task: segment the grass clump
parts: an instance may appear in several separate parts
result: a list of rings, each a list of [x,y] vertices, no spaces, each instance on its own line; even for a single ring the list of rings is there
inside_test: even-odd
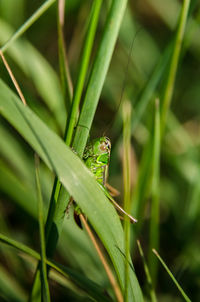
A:
[[[21,0],[16,8],[17,19],[13,20],[9,5],[11,0],[0,3],[1,78],[0,83],[0,133],[1,137],[0,160],[1,219],[0,250],[1,255],[0,276],[0,297],[6,301],[58,301],[62,299],[70,301],[165,301],[180,300],[182,295],[186,301],[196,301],[200,298],[198,288],[198,279],[199,187],[199,108],[198,104],[199,90],[199,70],[195,67],[199,65],[198,24],[199,6],[197,1],[169,1],[168,5],[158,0],[147,0],[148,11],[142,4],[124,0],[102,1],[46,1],[38,5]],[[82,158],[88,139],[105,135],[111,138],[112,148],[109,169],[109,183],[122,193],[116,199],[127,212],[137,218],[138,224],[131,224],[125,216],[121,222],[119,215],[84,164]],[[71,195],[81,209],[82,230],[74,221],[72,208],[66,211]],[[156,250],[165,260],[167,273],[164,272],[152,250]],[[40,165],[34,165],[34,153],[41,158]],[[139,244],[140,257],[136,248],[138,238],[142,242],[143,250]],[[170,276],[178,287],[177,292],[171,283]]]

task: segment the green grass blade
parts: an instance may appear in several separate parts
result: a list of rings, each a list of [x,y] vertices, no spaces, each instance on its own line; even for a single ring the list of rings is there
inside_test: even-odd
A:
[[[170,64],[169,73],[167,81],[161,108],[161,132],[163,133],[166,121],[167,115],[170,105],[172,97],[174,86],[178,63],[184,34],[186,25],[189,8],[190,4],[190,0],[184,0],[181,13],[177,31],[176,39],[175,41],[174,48]]]
[[[56,0],[46,0],[34,14],[21,26],[9,40],[5,43],[1,49],[2,52],[5,52],[13,42],[21,36],[36,20],[51,6]]]
[[[66,278],[69,279],[73,282],[78,286],[87,292],[90,296],[95,298],[98,302],[104,301],[108,302],[111,299],[107,299],[103,293],[103,291],[97,284],[90,280],[85,276],[83,276],[75,271],[69,268],[54,261],[47,259],[45,259],[46,264],[47,264],[61,274]],[[27,246],[2,234],[0,232],[0,240],[1,242],[19,250],[20,251],[28,255],[37,260],[41,260],[41,257],[39,253]]]
[[[123,103],[123,167],[124,189],[124,210],[128,213],[130,213],[131,207],[131,174],[130,176],[131,170],[131,161],[130,157],[131,151],[131,133],[130,129],[131,123],[131,105],[129,101],[127,101]],[[126,216],[124,216],[124,231],[125,253],[125,284],[124,297],[124,301],[128,301],[129,276],[129,272],[130,268],[129,261],[126,259],[129,259],[130,245],[130,219]]]
[[[95,0],[93,4],[92,10],[91,19],[89,23],[89,27],[88,32],[86,36],[85,44],[83,49],[83,53],[80,66],[80,70],[77,81],[73,98],[72,104],[72,108],[70,116],[69,123],[67,130],[66,145],[70,146],[74,129],[78,115],[78,110],[84,85],[85,80],[87,72],[93,44],[97,26],[102,0]]]
[[[153,146],[152,167],[152,193],[151,191],[152,198],[151,207],[150,230],[150,235],[149,233],[150,238],[149,249],[150,249],[149,254],[149,266],[153,282],[155,285],[157,273],[157,262],[155,262],[151,255],[152,255],[152,248],[158,249],[159,243],[159,212],[160,214],[159,205],[159,177],[160,171],[159,173],[160,167],[160,112],[159,101],[160,100],[156,99],[155,104],[155,109],[154,132]]]
[[[23,148],[20,144],[14,137],[6,126],[0,121],[0,135],[1,139],[4,143],[1,145],[1,149],[0,153],[5,162],[9,163],[9,165],[15,169],[17,175],[25,181],[30,182],[32,177],[31,173],[32,171],[32,166],[30,161],[26,153]]]
[[[146,200],[146,198],[149,192],[150,187],[151,175],[151,161],[153,149],[152,146],[152,138],[153,140],[152,134],[148,139],[147,143],[145,144],[144,149],[142,156],[141,163],[139,169],[139,173],[135,190],[134,191],[132,196],[133,212],[136,216],[138,218],[138,222],[137,227],[139,229],[142,222],[143,212]]]
[[[65,188],[74,198],[80,206],[102,241],[109,254],[114,266],[119,279],[120,285],[124,290],[124,260],[120,251],[124,252],[124,247],[123,232],[119,218],[115,210],[106,197],[95,180],[93,175],[88,170],[78,156],[71,151],[58,136],[49,129],[27,106],[23,106],[19,100],[7,87],[3,82],[0,82],[0,103],[1,113],[19,132],[34,149],[47,165],[50,169],[54,171]],[[129,295],[133,301],[143,301],[139,284],[134,273],[130,274],[130,288]],[[54,224],[54,229],[57,233],[57,224]],[[63,219],[65,212],[61,218]]]
[[[35,168],[36,186],[37,190],[38,206],[38,216],[40,237],[41,255],[41,285],[43,301],[45,302],[49,302],[51,301],[50,296],[48,281],[47,276],[46,257],[46,250],[45,237],[44,226],[43,207],[43,201],[41,189],[39,174],[39,158],[36,154],[35,157]]]
[[[191,302],[191,301],[187,295],[185,293],[175,278],[172,273],[167,266],[156,250],[152,249],[154,250],[152,250],[153,252],[159,260],[169,275],[176,286],[182,295],[186,302]]]
[[[71,77],[67,58],[66,49],[65,45],[63,28],[64,26],[65,6],[65,1],[63,0],[58,0],[58,14],[57,19],[58,39],[58,50],[59,60],[60,74],[61,80],[62,92],[64,97],[66,109],[67,111],[67,115],[69,115],[72,97],[73,93],[73,89]]]
[[[37,206],[36,201],[33,190],[24,186],[23,185],[20,180],[18,176],[13,174],[3,161],[0,160],[0,189],[8,196],[29,215],[32,217],[36,218],[37,216]],[[12,187],[12,190],[9,189]],[[26,201],[28,200],[29,202]]]
[[[140,255],[142,259],[144,267],[145,273],[147,280],[147,282],[148,286],[151,299],[151,302],[157,302],[157,300],[155,292],[153,286],[151,277],[148,266],[146,262],[142,248],[139,240],[137,240],[137,243]]]
[[[12,247],[14,247],[23,252],[29,255],[34,258],[39,260],[40,258],[40,254],[35,251],[27,246],[17,241],[10,238],[5,235],[0,233],[0,241]]]

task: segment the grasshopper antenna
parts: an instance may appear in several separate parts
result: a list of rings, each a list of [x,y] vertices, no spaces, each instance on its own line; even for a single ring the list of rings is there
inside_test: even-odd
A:
[[[128,71],[130,63],[132,53],[135,40],[137,36],[141,30],[142,28],[140,27],[136,32],[132,40],[130,49],[126,66],[125,65],[124,78],[123,80],[121,92],[118,105],[117,106],[116,113],[112,120],[105,130],[104,132],[104,136],[108,129],[110,129],[114,122],[115,118],[116,115],[119,110],[120,106],[122,102],[126,85],[127,81]]]

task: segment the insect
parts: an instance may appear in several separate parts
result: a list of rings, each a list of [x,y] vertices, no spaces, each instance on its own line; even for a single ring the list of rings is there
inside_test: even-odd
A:
[[[97,181],[100,185],[105,186],[108,175],[108,169],[110,157],[111,147],[111,143],[109,138],[105,137],[102,137],[95,139],[88,144],[84,152],[83,158],[87,167],[88,167],[95,176]]]
[[[106,184],[108,176],[108,170],[110,158],[111,148],[111,143],[109,138],[105,136],[101,137],[93,140],[86,146],[83,157],[84,160],[86,165],[91,171],[94,175],[98,183],[101,187],[105,194],[118,210],[129,217],[131,222],[135,223],[138,221],[122,209],[118,204],[111,196],[106,188]]]

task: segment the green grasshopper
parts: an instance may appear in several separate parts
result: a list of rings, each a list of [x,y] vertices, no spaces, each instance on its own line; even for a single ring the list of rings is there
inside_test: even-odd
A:
[[[108,170],[110,158],[111,147],[111,143],[109,138],[104,136],[99,138],[98,138],[91,141],[86,147],[84,152],[83,159],[86,165],[91,171],[94,175],[98,183],[101,187],[105,194],[118,210],[129,217],[131,222],[135,223],[138,221],[123,210],[118,204],[111,196],[107,190],[106,187],[106,183],[108,175]]]

